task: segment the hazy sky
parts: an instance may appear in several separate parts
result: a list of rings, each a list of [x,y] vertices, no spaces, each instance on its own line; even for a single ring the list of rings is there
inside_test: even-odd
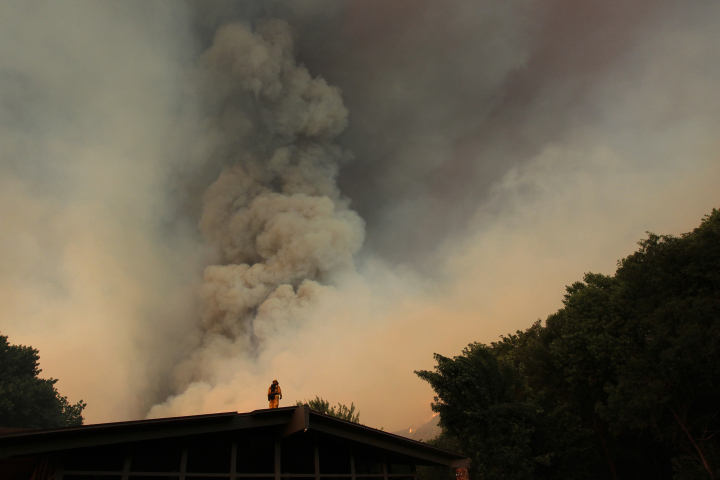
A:
[[[608,1],[539,0],[164,1],[89,2],[79,1],[7,2],[0,4],[0,331],[14,342],[39,348],[44,376],[59,378],[58,389],[72,401],[87,401],[86,423],[266,408],[265,388],[277,377],[287,404],[316,396],[358,406],[363,424],[392,430],[423,424],[431,415],[432,390],[412,372],[433,367],[433,353],[455,356],[471,341],[489,342],[558,310],[565,286],[581,279],[584,272],[613,273],[617,260],[633,252],[646,231],[673,235],[692,230],[720,201],[720,4],[713,0]]]

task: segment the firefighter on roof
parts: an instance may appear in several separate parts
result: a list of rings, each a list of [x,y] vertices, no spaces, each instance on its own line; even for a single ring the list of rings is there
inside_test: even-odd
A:
[[[279,401],[282,397],[282,393],[281,389],[277,380],[274,380],[268,390],[269,408],[278,408],[279,404]]]

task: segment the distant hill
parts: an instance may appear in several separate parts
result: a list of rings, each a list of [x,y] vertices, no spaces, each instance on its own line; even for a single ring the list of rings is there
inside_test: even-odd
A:
[[[429,421],[418,428],[410,428],[392,432],[391,433],[415,440],[420,441],[428,441],[440,435],[441,429],[438,424],[440,418],[439,415],[434,417]]]

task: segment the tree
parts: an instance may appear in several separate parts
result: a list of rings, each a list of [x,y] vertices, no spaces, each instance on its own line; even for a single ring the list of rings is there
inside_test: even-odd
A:
[[[443,431],[473,458],[479,476],[494,475],[498,478],[597,478],[672,479],[720,478],[720,296],[720,211],[714,209],[695,230],[679,237],[648,234],[638,251],[619,261],[614,276],[591,273],[568,287],[561,310],[527,328],[490,345],[472,344],[454,359],[437,356],[436,372],[415,372],[431,383],[437,394],[433,409],[440,412]]]
[[[607,385],[608,401],[599,410],[616,430],[651,429],[677,454],[673,462],[677,478],[720,478],[720,445],[717,435],[720,430],[720,301],[720,211],[714,209],[695,230],[680,237],[650,235],[640,243],[641,249],[620,262],[615,277],[622,286],[619,302],[628,305],[628,324],[632,326],[633,341],[618,369],[616,381]]]
[[[355,415],[355,407],[353,402],[349,408],[343,404],[338,403],[337,407],[330,407],[329,401],[327,401],[318,396],[317,396],[312,400],[303,402],[298,400],[295,405],[300,406],[304,404],[308,404],[311,410],[336,417],[348,421],[355,423],[359,423],[359,412]]]
[[[547,319],[547,328],[556,332],[551,347],[555,363],[561,367],[565,387],[585,422],[593,426],[612,470],[669,478],[671,472],[664,460],[672,456],[675,478],[717,478],[720,461],[720,448],[716,434],[720,429],[720,367],[717,360],[720,354],[720,211],[713,210],[694,231],[678,237],[650,234],[639,243],[641,249],[620,261],[614,277],[586,273],[585,280],[569,287],[562,309]]]
[[[32,428],[49,428],[81,425],[83,421],[82,412],[86,405],[82,400],[71,406],[66,397],[60,396],[55,386],[57,379],[43,379],[38,377],[42,370],[38,367],[39,351],[28,346],[9,344],[7,336],[0,335],[0,426],[5,427]]]
[[[476,342],[464,349],[462,355],[450,358],[435,354],[437,365],[434,371],[415,371],[419,377],[429,382],[437,395],[431,409],[440,414],[443,433],[437,442],[459,445],[461,453],[471,456],[474,476],[485,479],[533,479],[538,470],[546,470],[554,460],[562,456],[569,457],[576,455],[576,439],[585,436],[585,432],[574,427],[572,418],[561,407],[548,412],[542,409],[534,393],[527,384],[524,372],[510,361],[500,359],[491,347]],[[555,470],[563,475],[556,478],[587,478],[582,475],[573,476],[569,468]]]

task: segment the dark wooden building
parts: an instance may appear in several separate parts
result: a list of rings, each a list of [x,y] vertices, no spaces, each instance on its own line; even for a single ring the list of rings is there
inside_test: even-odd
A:
[[[311,411],[306,405],[242,413],[226,413],[114,423],[44,430],[15,431],[0,436],[0,478],[4,480],[323,480],[415,480],[416,465],[444,466],[448,468],[468,468],[469,459],[461,455],[385,432]]]

